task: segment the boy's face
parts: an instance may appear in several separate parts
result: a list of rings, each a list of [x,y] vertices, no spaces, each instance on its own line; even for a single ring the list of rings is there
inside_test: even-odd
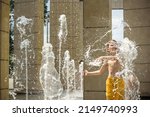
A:
[[[113,41],[109,41],[106,45],[106,49],[108,53],[109,52],[111,54],[116,54],[117,49],[118,47],[117,48],[117,43]]]

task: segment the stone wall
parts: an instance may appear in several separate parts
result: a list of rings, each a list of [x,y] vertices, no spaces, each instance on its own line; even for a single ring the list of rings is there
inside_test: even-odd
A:
[[[135,62],[135,71],[141,83],[141,96],[150,96],[150,79],[149,75],[150,71],[150,38],[149,40],[150,34],[150,14],[149,16],[150,10],[150,0],[125,0],[123,1],[124,7],[124,14],[125,22],[127,22],[132,30],[131,31],[127,28],[125,28],[125,37],[127,37],[131,40],[135,41],[137,43],[138,47],[138,57],[136,61]]]
[[[112,9],[123,9],[123,0],[112,0]]]
[[[84,51],[86,51],[88,45],[92,45],[93,44],[98,40],[101,40],[96,43],[92,49],[102,48],[106,42],[111,39],[111,1],[107,0],[84,0],[83,21],[84,25],[83,30],[84,28],[83,39]],[[106,85],[105,86],[106,78],[106,74],[102,76],[96,76],[88,77],[84,79],[84,99],[102,99],[100,100],[106,99],[105,93]],[[95,59],[100,56],[105,55],[105,53],[101,51],[97,51],[91,56]],[[91,67],[85,64],[85,69],[89,70],[90,71],[97,70],[100,68],[98,67],[94,67],[91,69],[89,68]]]
[[[8,82],[9,66],[9,8],[10,4],[9,2],[11,1],[7,0],[0,0],[0,99],[5,100],[5,99],[9,99],[8,92]]]
[[[17,61],[18,59],[20,63],[18,64],[16,60],[14,68],[16,73],[15,76],[16,81],[15,80],[15,88],[16,88],[20,89],[21,87],[16,82],[22,83],[25,87],[26,72],[25,61],[25,52],[24,48],[21,52],[20,46],[21,42],[26,39],[28,39],[31,41],[30,46],[28,49],[28,58],[27,56],[28,62],[28,76],[29,80],[28,82],[29,88],[29,92],[32,93],[37,93],[41,90],[41,86],[39,80],[39,72],[41,64],[41,54],[43,42],[43,36],[44,14],[43,16],[44,10],[44,5],[43,0],[15,0],[15,12],[14,10],[15,18],[14,41],[14,53],[16,57]],[[21,40],[20,34],[16,27],[16,21],[18,17],[22,17],[20,16],[25,16],[25,17],[33,20],[33,27],[32,25],[30,36],[26,37]],[[23,94],[26,87],[22,90],[20,91],[23,92]],[[21,63],[23,66],[23,68],[21,67]],[[23,65],[22,63],[23,62]]]

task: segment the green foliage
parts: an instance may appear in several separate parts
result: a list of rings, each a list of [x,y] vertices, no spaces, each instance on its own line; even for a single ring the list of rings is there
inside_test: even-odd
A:
[[[10,0],[10,11],[14,11],[14,0]]]
[[[48,1],[49,0],[44,0],[44,24],[46,24],[47,14],[48,16],[48,9],[47,11],[48,7],[47,5]]]
[[[10,44],[9,49],[9,67],[10,65],[9,70],[10,74],[12,74],[13,66],[14,63],[12,59],[13,54],[14,50],[14,0],[10,0],[10,18],[9,22],[10,26],[9,37],[9,46]]]

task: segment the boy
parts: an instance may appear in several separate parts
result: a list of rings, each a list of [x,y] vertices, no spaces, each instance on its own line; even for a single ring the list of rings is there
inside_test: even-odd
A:
[[[109,100],[122,100],[124,99],[124,95],[125,85],[124,80],[120,77],[115,74],[121,70],[121,65],[119,60],[116,55],[118,50],[118,45],[116,41],[114,40],[112,40],[106,43],[106,51],[111,55],[109,56],[103,56],[98,58],[97,60],[103,61],[103,64],[99,70],[90,72],[86,70],[84,71],[84,75],[87,76],[98,75],[102,75],[107,69],[108,71],[108,76],[106,82],[106,99]]]

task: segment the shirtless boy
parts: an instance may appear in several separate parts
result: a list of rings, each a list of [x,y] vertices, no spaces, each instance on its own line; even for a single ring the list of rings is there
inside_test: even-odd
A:
[[[116,75],[117,72],[121,70],[121,65],[119,60],[116,55],[118,50],[118,45],[116,41],[114,40],[112,40],[106,43],[106,51],[111,55],[109,56],[102,56],[97,59],[98,60],[103,61],[103,64],[99,70],[95,71],[91,71],[91,72],[87,70],[84,71],[85,78],[86,76],[101,75],[107,70],[108,70],[108,76],[106,82],[106,99],[109,100],[123,100],[124,98],[124,86],[125,88],[124,80],[120,77]]]

